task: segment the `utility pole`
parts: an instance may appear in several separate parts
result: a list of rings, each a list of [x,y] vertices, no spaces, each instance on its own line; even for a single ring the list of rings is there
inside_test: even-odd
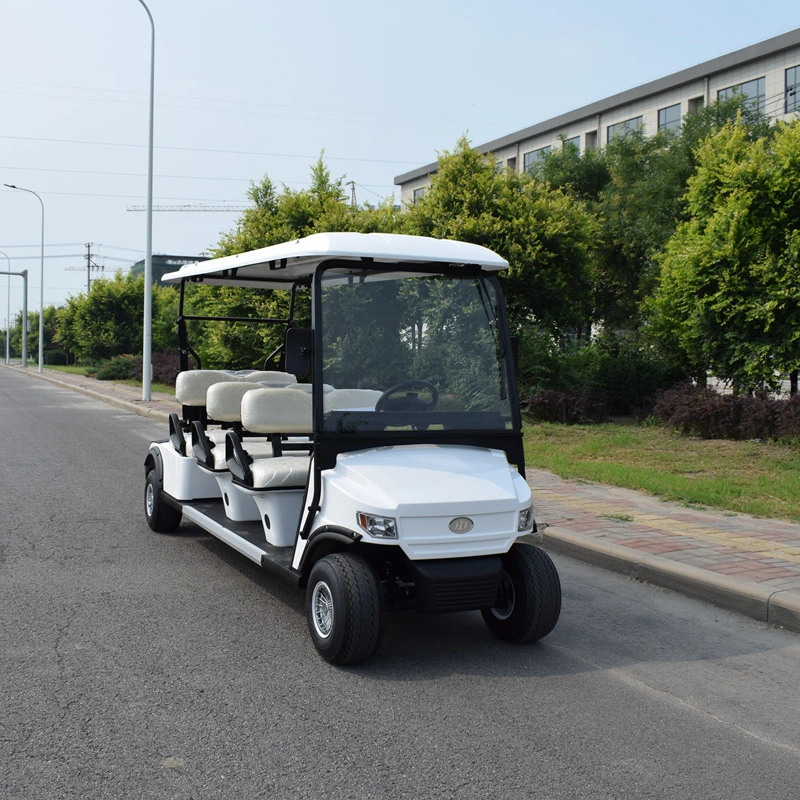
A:
[[[90,290],[91,282],[91,270],[97,270],[104,271],[104,266],[96,264],[92,261],[91,247],[92,243],[86,243],[87,253],[86,257],[87,263],[87,295]]]
[[[91,250],[92,243],[87,243],[86,246],[87,250],[86,259],[87,281],[87,295],[89,292],[91,287],[92,279],[91,274],[93,269],[94,270],[104,271],[104,265],[98,264],[94,262]],[[81,271],[83,267],[66,267],[67,271]]]
[[[351,188],[351,207],[357,207],[356,190],[356,185],[354,180],[352,180],[347,183]]]

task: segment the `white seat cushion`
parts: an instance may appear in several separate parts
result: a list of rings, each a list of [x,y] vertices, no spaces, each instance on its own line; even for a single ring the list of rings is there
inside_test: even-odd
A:
[[[241,407],[241,421],[244,428],[252,433],[300,434],[312,432],[312,396],[302,391],[294,391],[284,388],[262,388],[247,392],[242,398]]]
[[[206,399],[207,413],[211,419],[221,422],[241,422],[241,400],[245,393],[252,390],[261,388],[260,383],[247,381],[238,381],[236,382],[225,382],[212,385],[208,390]]]
[[[243,449],[254,459],[258,459],[271,458],[273,453],[272,445],[268,442],[259,440],[255,441],[244,440],[243,445]],[[220,442],[215,442],[211,452],[214,460],[214,469],[219,471],[228,469],[226,458],[226,449],[224,439]]]
[[[190,370],[179,373],[176,380],[176,399],[181,405],[192,406],[206,406],[207,390],[216,383],[237,381],[237,379],[231,374],[221,370]]]
[[[257,458],[250,466],[253,480],[253,488],[257,489],[278,488],[291,488],[304,487],[307,482],[310,461],[310,457],[306,455],[292,455],[274,458]]]
[[[296,376],[290,373],[275,371],[255,371],[243,377],[243,380],[277,386],[283,386],[292,385],[297,382]]]
[[[312,384],[308,383],[298,383],[294,384],[290,384],[287,388],[303,391],[309,394],[313,393],[312,392]],[[334,391],[334,387],[329,384],[323,384],[323,392],[328,393]]]
[[[325,411],[342,410],[374,410],[376,403],[383,393],[375,390],[361,389],[336,389],[323,395],[323,406]]]

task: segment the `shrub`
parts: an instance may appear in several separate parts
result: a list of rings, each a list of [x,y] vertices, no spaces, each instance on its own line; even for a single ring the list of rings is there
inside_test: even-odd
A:
[[[778,434],[782,439],[800,442],[800,395],[795,395],[788,400],[784,401],[779,415],[778,426]]]
[[[553,390],[543,390],[536,393],[528,400],[525,410],[530,418],[539,421],[555,422],[570,424],[585,424],[602,420],[606,416],[603,401],[587,392],[583,393]]]
[[[175,384],[177,375],[180,370],[180,360],[178,351],[155,351],[151,353],[152,375],[152,381],[174,386]],[[137,360],[136,371],[134,377],[139,380],[142,380],[142,358]]]
[[[708,439],[733,439],[740,440],[763,439],[781,439],[790,440],[800,438],[800,396],[789,399],[774,399],[763,393],[750,396],[721,395],[713,390],[687,385],[663,392],[656,404],[654,414],[667,426],[675,429],[684,434],[692,434]]]
[[[523,403],[537,419],[551,419],[558,416],[579,417],[583,421],[602,420],[608,415],[616,416],[631,415],[644,418],[651,413],[659,393],[685,379],[685,374],[640,343],[612,333],[605,333],[590,345],[582,347],[571,344],[560,347],[554,338],[545,331],[532,327],[523,332],[520,342],[519,362],[520,370],[520,395]]]
[[[102,363],[96,370],[96,376],[98,380],[122,380],[134,378],[137,370],[141,371],[141,359],[131,355],[118,355]]]

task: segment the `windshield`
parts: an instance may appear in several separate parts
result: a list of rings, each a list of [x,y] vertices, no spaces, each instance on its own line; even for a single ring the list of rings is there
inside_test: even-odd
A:
[[[378,272],[356,274],[339,268],[323,272],[320,296],[324,430],[343,432],[386,430],[510,430],[512,422],[507,369],[498,321],[499,298],[494,284],[479,277],[420,276],[399,278]]]

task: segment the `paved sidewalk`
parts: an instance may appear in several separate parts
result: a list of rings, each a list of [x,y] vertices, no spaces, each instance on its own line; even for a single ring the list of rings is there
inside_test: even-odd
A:
[[[640,492],[577,481],[567,481],[543,470],[527,469],[527,479],[533,490],[538,522],[544,529],[544,545],[552,551],[576,557],[744,614],[764,622],[800,632],[800,525],[721,511],[685,507],[678,503],[666,502]],[[46,369],[40,376],[34,368],[10,367],[33,377],[42,378],[144,415],[166,419],[169,412],[181,410],[173,396],[153,393],[151,401],[141,401],[141,389]]]

